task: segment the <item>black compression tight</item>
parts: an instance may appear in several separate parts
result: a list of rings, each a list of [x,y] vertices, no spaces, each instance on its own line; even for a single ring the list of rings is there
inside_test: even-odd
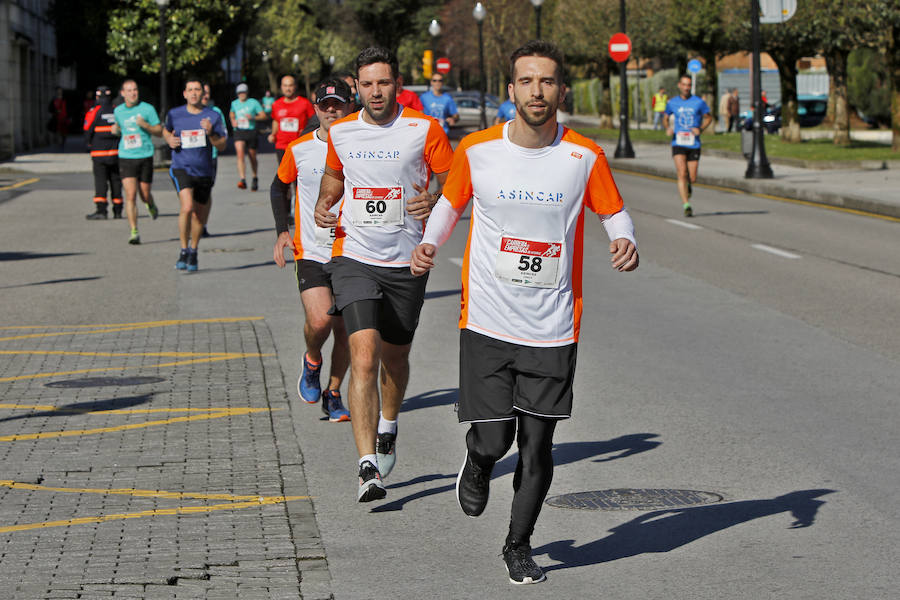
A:
[[[514,540],[520,543],[528,544],[543,503],[550,486],[553,474],[552,439],[557,421],[521,414],[514,420],[472,423],[467,436],[467,447],[473,462],[485,469],[492,469],[494,464],[504,456],[511,446],[518,428],[517,440],[519,456],[513,481],[514,495],[507,543]]]

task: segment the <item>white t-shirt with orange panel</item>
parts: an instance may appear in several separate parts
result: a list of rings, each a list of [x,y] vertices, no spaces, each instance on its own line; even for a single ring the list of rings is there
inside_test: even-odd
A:
[[[370,265],[396,267],[409,265],[411,253],[422,238],[424,223],[407,214],[405,207],[407,200],[417,195],[414,184],[427,188],[431,172],[440,173],[449,170],[454,155],[446,135],[436,120],[410,108],[403,108],[396,118],[386,125],[375,125],[364,121],[362,110],[333,123],[329,131],[327,165],[344,175],[344,196],[340,204],[336,237],[332,256],[344,256]]]
[[[314,212],[319,193],[321,178],[324,172],[325,162],[328,147],[326,142],[319,139],[315,130],[289,143],[277,172],[278,178],[285,184],[296,183],[294,218],[295,222],[294,239],[294,260],[302,259],[325,263],[330,262],[335,228],[322,228],[315,225]]]
[[[459,326],[496,339],[527,346],[548,347],[569,345],[578,341],[582,308],[582,268],[585,207],[602,217],[623,212],[623,203],[603,152],[595,143],[560,125],[554,143],[536,150],[513,144],[508,137],[509,122],[466,136],[457,147],[440,203],[448,201],[458,215],[473,200],[469,234],[462,270],[462,294]]]

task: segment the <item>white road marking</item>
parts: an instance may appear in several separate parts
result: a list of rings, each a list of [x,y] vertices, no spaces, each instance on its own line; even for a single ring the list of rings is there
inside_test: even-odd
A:
[[[761,244],[753,244],[752,247],[756,249],[776,255],[785,258],[794,259],[798,259],[802,258],[800,255],[794,254],[781,249]]]
[[[697,230],[703,229],[702,227],[694,224],[682,221],[675,219],[666,219],[666,221],[672,224],[686,228],[686,229]]]
[[[454,258],[452,258],[447,259],[451,262],[461,268],[463,264],[463,258],[452,257]]]

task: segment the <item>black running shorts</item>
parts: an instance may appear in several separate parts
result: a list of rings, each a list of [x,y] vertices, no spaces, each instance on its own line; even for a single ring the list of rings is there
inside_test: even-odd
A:
[[[672,154],[673,156],[682,154],[687,156],[687,161],[699,161],[701,153],[701,148],[688,148],[676,145],[672,147]]]
[[[119,168],[121,179],[130,178],[137,178],[140,182],[147,183],[152,183],[153,177],[153,156],[135,159],[119,158]]]
[[[295,272],[298,284],[298,288],[301,293],[306,290],[317,287],[324,287],[331,288],[331,277],[324,270],[324,264],[310,260],[302,259],[295,262]]]
[[[212,177],[191,176],[185,170],[170,168],[170,175],[175,186],[176,192],[180,193],[182,189],[193,189],[193,201],[199,204],[208,204],[214,182]]]
[[[404,345],[412,342],[424,300],[427,276],[417,277],[412,275],[408,267],[381,267],[369,265],[346,257],[335,257],[323,267],[331,277],[332,288],[336,303],[331,312],[343,315],[348,334],[364,329],[377,329],[383,341],[397,345]],[[348,306],[359,301],[360,306],[345,310]],[[368,307],[373,303],[360,301],[374,301],[375,307],[371,311]],[[363,305],[366,310],[353,310]]]
[[[462,423],[507,420],[515,418],[517,411],[545,418],[564,419],[571,415],[577,344],[555,347],[534,347],[515,344],[489,337],[463,328],[460,333],[460,383],[458,419]]]
[[[256,150],[258,147],[258,133],[256,129],[234,129],[234,142],[245,142],[248,149]]]

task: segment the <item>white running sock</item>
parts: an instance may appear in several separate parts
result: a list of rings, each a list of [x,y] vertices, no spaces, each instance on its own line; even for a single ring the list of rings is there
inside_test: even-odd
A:
[[[358,463],[360,467],[365,461],[369,461],[372,465],[377,467],[377,460],[375,454],[369,454],[359,458]]]
[[[380,412],[378,427],[377,431],[379,434],[384,433],[396,433],[398,427],[397,425],[398,421],[393,419],[393,421],[385,419]]]

